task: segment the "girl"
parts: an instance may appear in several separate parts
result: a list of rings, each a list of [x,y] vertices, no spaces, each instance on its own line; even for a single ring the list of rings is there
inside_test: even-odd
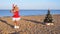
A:
[[[12,15],[13,18],[12,18],[14,22],[14,28],[19,28],[19,26],[18,22],[20,19],[19,13],[19,9],[16,4],[15,7],[13,3],[13,10],[12,8],[11,13],[13,13],[13,17]]]

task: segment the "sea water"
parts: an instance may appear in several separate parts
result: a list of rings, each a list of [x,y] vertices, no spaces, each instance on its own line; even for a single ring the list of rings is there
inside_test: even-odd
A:
[[[19,13],[21,16],[25,16],[36,15],[43,15],[47,14],[48,10],[20,10]],[[13,14],[9,11],[11,10],[0,10],[0,17],[3,16],[12,16]],[[49,12],[53,15],[56,14],[60,14],[60,10],[52,10]]]

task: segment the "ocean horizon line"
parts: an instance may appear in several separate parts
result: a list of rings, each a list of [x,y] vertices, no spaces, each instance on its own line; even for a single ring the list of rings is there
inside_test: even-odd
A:
[[[47,9],[18,9],[21,10],[49,10]],[[12,10],[10,9],[0,9],[1,10]],[[60,9],[49,9],[52,10],[60,10]]]

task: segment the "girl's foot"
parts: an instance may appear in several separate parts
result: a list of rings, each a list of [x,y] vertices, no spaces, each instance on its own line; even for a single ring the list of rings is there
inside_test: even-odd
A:
[[[15,26],[13,27],[19,29],[19,26]]]

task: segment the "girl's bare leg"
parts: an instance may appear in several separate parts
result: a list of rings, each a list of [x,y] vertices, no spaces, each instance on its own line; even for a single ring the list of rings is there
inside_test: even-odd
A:
[[[14,23],[15,27],[13,28],[19,28],[19,24],[18,21],[15,21]]]

